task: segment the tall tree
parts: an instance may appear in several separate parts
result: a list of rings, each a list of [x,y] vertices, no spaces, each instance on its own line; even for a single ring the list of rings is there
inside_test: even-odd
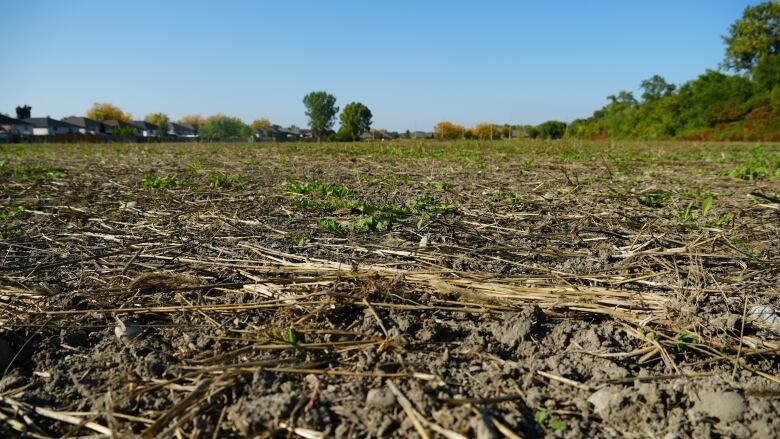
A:
[[[642,98],[644,102],[655,101],[665,97],[670,96],[674,91],[676,87],[674,84],[669,84],[661,75],[655,75],[648,79],[641,82],[641,88],[643,89]]]
[[[118,107],[110,103],[94,103],[92,107],[86,112],[86,117],[100,121],[109,120],[130,121],[132,118],[132,114],[124,112]]]
[[[170,119],[166,114],[162,113],[153,113],[146,116],[144,120],[149,123],[159,126],[158,134],[162,136],[167,134],[169,130],[169,126]]]
[[[31,117],[31,106],[27,105],[22,105],[24,106],[17,106],[16,109],[16,114],[18,119],[27,119]]]
[[[774,0],[746,7],[742,17],[730,26],[728,35],[722,37],[727,47],[724,63],[725,67],[735,70],[752,70],[763,59],[768,56],[780,54],[780,3]]]
[[[324,91],[311,92],[304,97],[303,102],[306,108],[305,114],[309,119],[309,125],[314,136],[319,140],[332,129],[335,120],[335,116],[338,112],[339,108],[335,106],[336,98],[332,95]]]
[[[343,134],[352,140],[357,140],[364,133],[369,131],[372,120],[372,113],[365,105],[359,102],[351,102],[345,106],[340,115],[341,130]]]

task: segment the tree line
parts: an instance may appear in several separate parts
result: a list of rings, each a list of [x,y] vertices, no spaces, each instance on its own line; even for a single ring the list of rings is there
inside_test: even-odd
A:
[[[608,97],[609,102],[590,117],[573,121],[567,128],[566,135],[577,138],[642,138],[646,139],[671,138],[698,140],[780,140],[780,2],[770,1],[746,7],[742,17],[732,24],[723,39],[726,46],[724,60],[719,70],[708,70],[697,78],[680,85],[671,84],[658,74],[640,83],[641,95],[637,98],[632,92],[622,91]]]

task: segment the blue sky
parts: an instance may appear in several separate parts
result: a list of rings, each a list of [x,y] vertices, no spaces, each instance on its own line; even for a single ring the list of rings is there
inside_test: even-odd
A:
[[[374,127],[395,130],[430,130],[437,121],[446,120],[468,125],[486,121],[498,123],[538,123],[550,119],[570,120],[587,116],[606,103],[606,96],[623,89],[636,90],[640,82],[656,73],[677,84],[692,79],[709,68],[717,68],[724,54],[723,35],[751,1],[734,0],[638,1],[613,0],[515,1],[273,1],[117,1],[0,0],[3,17],[0,31],[0,112],[13,114],[16,104],[31,104],[34,116],[83,115],[93,102],[112,102],[139,119],[150,112],[163,112],[175,119],[191,112],[206,115],[219,112],[247,120],[266,117],[279,124],[306,126],[302,97],[311,90],[325,90],[335,95],[340,108],[350,101],[364,102],[374,113]]]

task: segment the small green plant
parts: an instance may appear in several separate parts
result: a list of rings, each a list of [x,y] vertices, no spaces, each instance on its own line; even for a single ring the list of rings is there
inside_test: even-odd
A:
[[[355,221],[354,228],[359,231],[371,231],[375,232],[385,230],[392,224],[398,221],[398,217],[392,215],[377,214],[379,215],[371,215],[365,216]]]
[[[508,192],[506,196],[507,201],[512,205],[515,205],[520,203],[520,199],[518,195],[516,193],[512,192]]]
[[[22,213],[24,209],[21,207],[16,207],[9,209],[0,211],[0,239],[6,238],[10,236],[12,232],[12,228],[10,222],[10,220]]]
[[[755,250],[751,244],[747,241],[743,239],[737,239],[732,241],[732,244],[744,253],[754,259],[758,259],[760,255],[758,251]]]
[[[209,186],[213,188],[225,188],[238,187],[242,186],[246,181],[239,175],[212,174],[209,180]]]
[[[677,341],[676,347],[679,353],[685,351],[688,347],[690,345],[700,344],[700,340],[697,334],[690,332],[679,332],[675,337],[676,343]]]
[[[710,223],[711,226],[716,227],[721,227],[732,222],[734,219],[734,215],[730,212],[726,212]]]
[[[322,229],[333,233],[339,235],[346,235],[344,228],[338,222],[331,218],[321,218],[318,222],[318,226]]]
[[[539,425],[544,428],[549,428],[553,430],[564,430],[567,428],[567,424],[563,421],[559,419],[549,419],[549,413],[544,409],[540,409],[535,412],[534,417],[534,421]]]
[[[177,186],[177,175],[170,175],[158,177],[150,173],[146,173],[142,183],[144,188],[162,189],[169,188]]]
[[[272,337],[278,340],[282,341],[291,345],[297,345],[300,341],[301,338],[298,333],[294,328],[290,327],[285,331],[281,331],[275,328],[272,331]]]
[[[567,424],[564,421],[557,419],[550,421],[549,426],[552,430],[561,431],[561,430],[565,430],[567,428]]]
[[[305,234],[299,234],[294,237],[293,241],[295,246],[300,247],[301,247],[305,244],[307,237]]]
[[[669,192],[663,190],[657,189],[659,190],[652,190],[638,196],[637,199],[639,203],[645,206],[655,208],[663,207],[668,203],[671,198]]]
[[[201,163],[197,161],[194,162],[189,165],[189,169],[192,173],[196,173],[197,174],[202,172],[203,168]]]

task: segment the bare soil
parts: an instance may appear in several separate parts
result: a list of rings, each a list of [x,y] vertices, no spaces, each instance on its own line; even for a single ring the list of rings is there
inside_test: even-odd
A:
[[[284,437],[742,437],[773,438],[780,434],[780,323],[771,316],[780,311],[780,172],[740,179],[736,167],[777,160],[780,146],[734,144],[589,144],[513,142],[409,143],[338,145],[0,145],[0,433],[7,436]],[[155,189],[152,177],[176,175],[176,185]]]

